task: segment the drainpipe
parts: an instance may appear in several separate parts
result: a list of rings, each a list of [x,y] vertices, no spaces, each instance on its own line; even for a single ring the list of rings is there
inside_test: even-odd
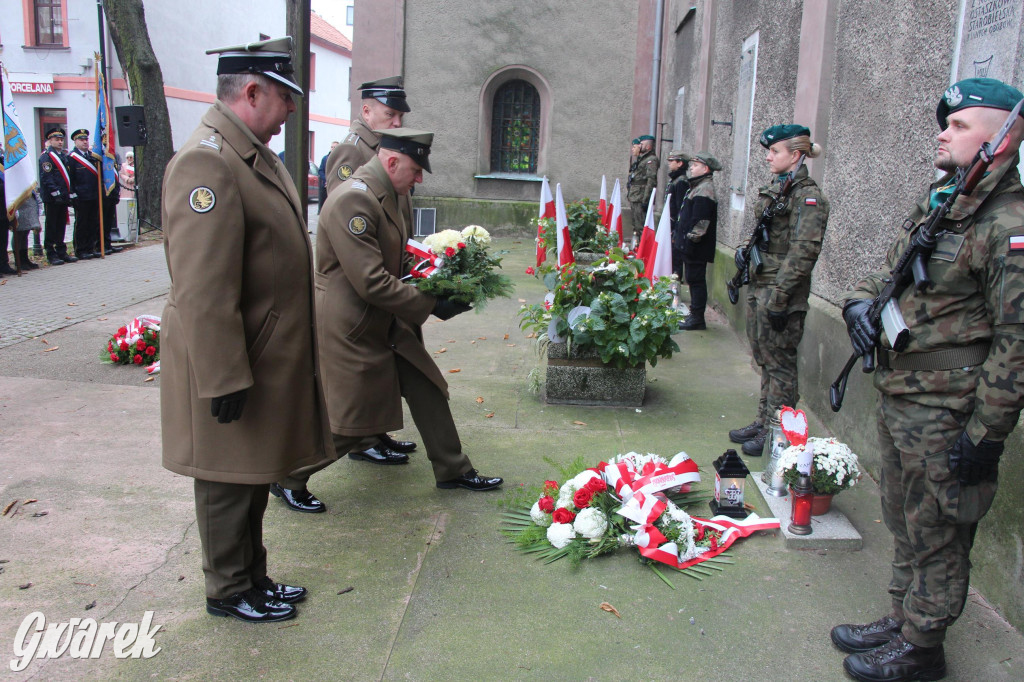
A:
[[[651,94],[652,92],[649,126],[649,134],[657,138],[658,136],[657,129],[661,60],[664,7],[664,0],[657,0],[654,34],[654,48],[652,64]]]

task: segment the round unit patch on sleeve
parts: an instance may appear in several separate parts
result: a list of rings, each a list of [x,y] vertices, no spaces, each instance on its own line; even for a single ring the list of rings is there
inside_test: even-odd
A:
[[[49,162],[43,162],[42,166],[42,170],[47,173],[51,171],[52,171],[53,167],[51,163]]]
[[[348,226],[351,233],[357,236],[362,234],[366,231],[367,227],[366,219],[361,216],[356,216],[351,219]]]
[[[345,180],[349,178],[353,173],[353,169],[350,165],[344,164],[339,167],[338,175],[341,180]]]
[[[213,190],[204,186],[194,188],[189,196],[189,205],[196,213],[205,213],[210,211],[214,207],[216,200]]]

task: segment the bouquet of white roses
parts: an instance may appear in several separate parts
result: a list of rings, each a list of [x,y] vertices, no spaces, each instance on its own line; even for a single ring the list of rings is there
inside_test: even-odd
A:
[[[483,227],[471,225],[460,232],[455,230],[444,230],[426,237],[423,242],[426,252],[412,245],[406,249],[420,256],[421,260],[415,264],[409,276],[414,286],[429,294],[469,305],[474,305],[479,311],[491,298],[511,296],[514,288],[510,278],[497,272],[500,268],[501,258],[488,252],[491,236]]]

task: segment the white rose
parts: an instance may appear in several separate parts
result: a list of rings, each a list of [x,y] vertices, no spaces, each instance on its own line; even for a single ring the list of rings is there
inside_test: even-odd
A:
[[[570,483],[577,490],[582,489],[591,479],[600,478],[599,474],[590,470],[585,470],[573,478]]]
[[[547,540],[556,548],[561,549],[570,543],[576,536],[574,529],[572,524],[552,523],[547,530]]]
[[[543,511],[539,507],[539,501],[535,502],[530,512],[531,518],[538,526],[547,527],[551,525],[552,521],[551,515]]]
[[[573,527],[577,534],[589,540],[598,540],[603,536],[608,527],[608,522],[605,514],[598,509],[592,508],[586,508],[579,513],[574,520]]]
[[[491,238],[488,232],[483,227],[475,225],[470,225],[463,229],[460,236],[467,241],[471,239],[480,244],[486,244],[490,242]]]

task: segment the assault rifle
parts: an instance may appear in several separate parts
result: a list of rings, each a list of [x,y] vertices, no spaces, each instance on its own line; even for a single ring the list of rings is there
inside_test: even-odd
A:
[[[736,255],[737,272],[727,283],[727,291],[730,302],[735,306],[739,301],[739,289],[749,283],[749,268],[753,267],[755,274],[759,274],[764,266],[760,248],[766,247],[769,240],[769,227],[775,216],[784,209],[792,189],[797,171],[804,165],[805,155],[801,154],[798,163],[781,187],[779,194],[775,201],[768,204],[763,211],[745,246],[740,249]]]
[[[939,222],[949,213],[959,195],[972,193],[993,161],[996,151],[1007,135],[1024,105],[1024,98],[1014,108],[1001,128],[989,142],[984,142],[968,168],[957,170],[953,190],[942,204],[933,209],[891,271],[881,292],[873,299],[868,312],[870,322],[876,329],[881,322],[893,351],[900,352],[904,351],[910,339],[909,330],[899,309],[898,298],[913,281],[917,293],[926,292],[933,284],[927,272],[927,262],[943,232]],[[837,413],[842,406],[849,374],[859,356],[855,352],[850,357],[838,377],[830,386],[830,407]],[[875,368],[875,349],[863,356],[863,371],[870,374]]]

